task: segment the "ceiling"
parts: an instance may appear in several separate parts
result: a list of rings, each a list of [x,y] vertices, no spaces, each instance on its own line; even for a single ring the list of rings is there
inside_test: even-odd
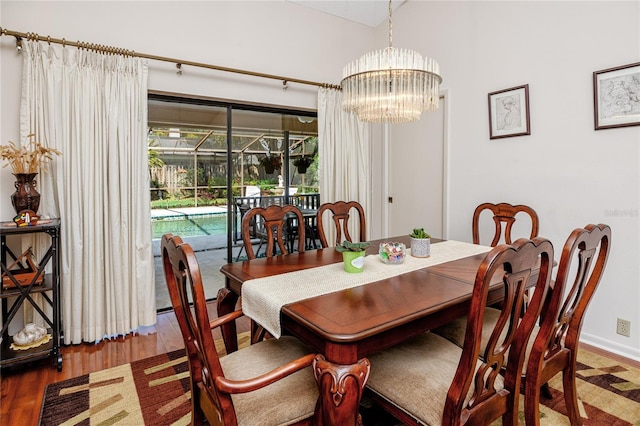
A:
[[[286,0],[288,1],[326,13],[375,28],[388,19],[388,12],[389,4],[387,0]],[[392,0],[392,7],[394,10],[407,0]]]

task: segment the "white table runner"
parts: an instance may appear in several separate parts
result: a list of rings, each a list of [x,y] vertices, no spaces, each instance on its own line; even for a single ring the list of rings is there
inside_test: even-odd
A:
[[[245,314],[260,324],[272,335],[277,338],[281,336],[280,313],[282,306],[305,299],[362,285],[442,263],[482,253],[489,252],[490,247],[450,240],[431,244],[431,255],[427,258],[411,257],[409,249],[404,263],[398,265],[384,264],[378,254],[366,256],[364,271],[360,273],[350,273],[344,272],[343,262],[298,271],[245,281],[242,286],[242,308]]]

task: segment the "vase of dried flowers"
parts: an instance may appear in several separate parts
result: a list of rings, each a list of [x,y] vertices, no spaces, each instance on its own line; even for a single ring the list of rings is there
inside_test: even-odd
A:
[[[16,190],[11,197],[12,204],[17,214],[25,210],[30,210],[35,213],[39,209],[40,195],[36,190],[36,177],[39,171],[45,171],[47,163],[52,160],[53,154],[60,155],[59,151],[53,148],[46,148],[32,138],[36,135],[29,135],[30,141],[28,145],[18,147],[15,143],[10,141],[8,145],[4,145],[0,146],[0,159],[6,160],[11,167],[13,173],[16,178],[15,186]]]

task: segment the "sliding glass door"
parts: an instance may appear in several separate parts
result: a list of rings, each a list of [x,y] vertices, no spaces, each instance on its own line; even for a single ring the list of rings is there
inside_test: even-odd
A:
[[[161,265],[160,238],[165,232],[179,235],[195,249],[201,269],[207,298],[213,299],[225,282],[219,270],[224,263],[245,259],[240,235],[241,207],[249,198],[253,204],[301,202],[305,205],[319,203],[317,164],[317,125],[314,112],[288,110],[219,102],[150,95],[148,121],[149,169],[151,185],[153,242],[156,267],[156,288],[158,309],[168,308],[170,303]]]

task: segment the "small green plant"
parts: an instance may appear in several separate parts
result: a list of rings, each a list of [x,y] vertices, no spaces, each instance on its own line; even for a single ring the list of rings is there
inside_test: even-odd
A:
[[[432,238],[429,234],[425,232],[423,228],[414,228],[411,234],[410,233],[410,237],[417,239],[423,239]]]
[[[336,251],[341,252],[345,252],[349,251],[360,252],[366,250],[366,248],[370,246],[370,242],[363,242],[353,243],[346,240],[336,245]]]

